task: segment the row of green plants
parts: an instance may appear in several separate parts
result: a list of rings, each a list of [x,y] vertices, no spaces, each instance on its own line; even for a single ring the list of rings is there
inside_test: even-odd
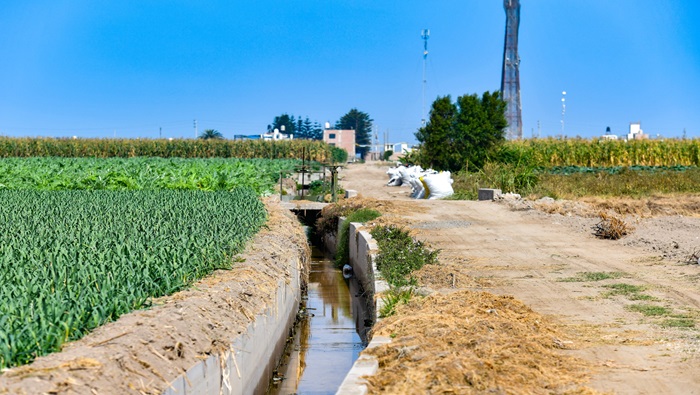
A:
[[[235,256],[266,221],[266,210],[252,189],[242,188],[224,192],[210,192],[181,190],[115,191],[96,190],[73,191],[0,190],[0,280],[0,368],[28,363],[38,356],[59,350],[63,343],[79,338],[103,323],[117,319],[122,314],[148,305],[151,298],[175,292],[219,268],[230,268]]]
[[[31,158],[0,158],[0,189],[51,190],[146,190],[169,189],[215,191],[246,187],[253,189],[257,194],[270,194],[279,181],[280,172],[287,173],[302,162],[295,159],[252,159],[222,158],[193,159],[173,158],[83,158],[33,157]]]
[[[257,158],[280,159],[304,159],[320,162],[346,163],[347,159],[347,151],[316,140],[289,140],[275,141],[253,140],[195,139],[74,139],[0,137],[0,157],[124,157],[205,158]]]

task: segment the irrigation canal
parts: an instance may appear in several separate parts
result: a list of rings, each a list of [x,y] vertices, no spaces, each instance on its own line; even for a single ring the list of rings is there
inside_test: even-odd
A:
[[[308,297],[303,301],[295,331],[293,342],[289,344],[268,392],[272,395],[305,394],[334,394],[366,344],[366,333],[371,322],[366,321],[366,301],[355,278],[344,278],[342,271],[334,267],[334,261],[328,258],[321,249],[313,247],[308,289]]]

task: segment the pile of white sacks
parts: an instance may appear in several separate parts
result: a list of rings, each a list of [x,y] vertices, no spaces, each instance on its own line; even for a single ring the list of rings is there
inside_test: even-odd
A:
[[[391,168],[387,172],[390,179],[386,186],[410,186],[412,190],[411,197],[418,199],[440,199],[451,195],[455,192],[452,187],[453,180],[452,180],[450,171],[440,172],[430,169],[425,170],[418,166],[412,166],[408,167],[401,165]]]

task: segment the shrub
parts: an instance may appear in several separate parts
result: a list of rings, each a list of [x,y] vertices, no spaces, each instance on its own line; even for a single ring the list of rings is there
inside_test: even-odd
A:
[[[409,285],[415,285],[415,279],[410,275],[413,271],[418,270],[426,264],[436,264],[439,251],[436,250],[432,251],[427,248],[423,242],[413,239],[406,230],[393,226],[377,226],[372,229],[371,234],[378,244],[379,250],[377,257],[377,268],[390,285],[398,287]]]
[[[621,238],[631,232],[631,227],[624,221],[618,217],[601,212],[600,214],[601,221],[594,226],[595,234],[599,238],[616,240]]]

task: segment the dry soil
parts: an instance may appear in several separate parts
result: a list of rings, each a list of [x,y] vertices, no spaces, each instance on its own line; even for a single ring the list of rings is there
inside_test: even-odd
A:
[[[447,280],[428,282],[429,291],[444,294],[468,291],[485,291],[497,295],[510,295],[553,322],[568,336],[562,355],[580,359],[588,363],[586,386],[598,392],[624,394],[700,394],[700,265],[686,263],[690,255],[700,248],[700,218],[684,216],[641,218],[627,217],[635,229],[629,236],[616,241],[596,239],[591,228],[598,219],[578,215],[578,211],[539,210],[534,202],[513,201],[509,202],[430,200],[414,200],[409,197],[409,187],[387,187],[386,165],[370,164],[348,166],[341,174],[342,187],[359,191],[361,197],[401,203],[402,213],[392,214],[394,222],[407,224],[418,237],[441,251],[441,263],[448,266]],[[434,358],[433,364],[404,364],[405,378],[421,377],[429,381],[445,352],[422,353],[419,359]],[[640,286],[644,290],[637,293],[612,293],[614,283]],[[635,310],[635,305],[666,307],[661,315],[645,315]],[[530,390],[501,386],[490,390],[496,393],[522,393]],[[436,387],[436,392],[471,393],[468,389]],[[456,308],[467,302],[466,297],[450,299]],[[374,389],[396,393],[406,390],[388,386]],[[444,323],[434,316],[431,324],[437,328]],[[678,328],[681,323],[695,323],[693,328]],[[536,393],[550,393],[556,391],[542,387]],[[586,208],[585,202],[568,205]],[[385,373],[380,368],[378,383]],[[410,314],[426,314],[414,309]],[[441,277],[433,273],[428,278]]]

